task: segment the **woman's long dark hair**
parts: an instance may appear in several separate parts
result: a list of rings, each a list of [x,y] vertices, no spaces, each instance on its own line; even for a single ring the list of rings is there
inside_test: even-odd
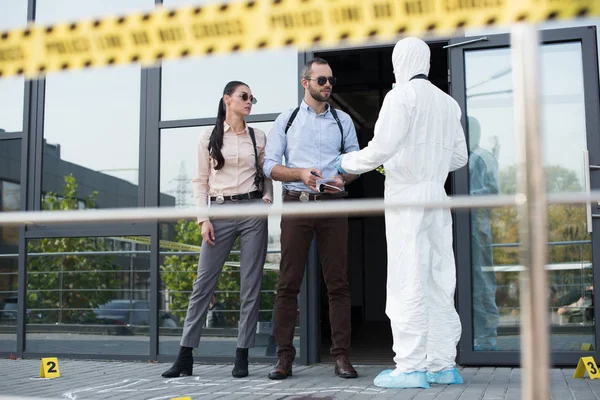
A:
[[[208,147],[208,150],[211,157],[215,162],[214,170],[220,170],[224,165],[225,161],[221,150],[223,145],[224,125],[226,114],[226,108],[222,97],[221,97],[218,108],[216,124],[211,134]],[[241,81],[229,81],[223,91],[223,95],[232,95],[238,86],[249,86]]]

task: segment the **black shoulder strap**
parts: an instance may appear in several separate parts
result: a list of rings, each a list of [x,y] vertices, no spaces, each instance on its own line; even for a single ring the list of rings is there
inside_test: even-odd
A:
[[[254,149],[255,159],[256,163],[258,163],[258,159],[257,148],[256,140],[254,130],[252,127],[248,127],[249,133],[250,136],[253,144]]]
[[[291,126],[299,111],[300,107],[297,107],[292,113],[287,123],[285,130],[285,134],[287,134],[287,132]]]
[[[337,124],[341,134],[341,152],[344,153],[345,145],[344,135],[343,128],[336,111],[331,105],[329,109],[331,113]],[[297,107],[292,113],[287,123],[285,130],[286,135],[288,131],[297,115],[299,111],[300,107]]]
[[[253,145],[255,160],[255,166],[256,170],[254,182],[259,191],[262,191],[262,186],[261,184],[263,179],[262,177],[262,173],[259,167],[258,162],[258,156],[256,140],[254,130],[252,127],[248,127],[249,132]]]
[[[345,153],[345,145],[343,128],[340,120],[334,107],[330,106],[330,111],[338,126],[341,133],[341,153]]]

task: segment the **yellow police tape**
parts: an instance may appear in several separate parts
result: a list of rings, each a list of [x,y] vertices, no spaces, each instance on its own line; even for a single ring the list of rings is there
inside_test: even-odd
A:
[[[600,15],[600,0],[261,0],[207,5],[170,10],[161,8],[149,13],[45,26],[32,25],[24,29],[0,33],[0,77],[19,75],[35,77],[48,72],[121,64],[138,63],[147,66],[162,60],[202,55],[294,46],[299,49],[355,45],[370,42],[390,41],[401,35],[448,34],[464,28],[511,24],[520,21],[539,22],[548,20]]]

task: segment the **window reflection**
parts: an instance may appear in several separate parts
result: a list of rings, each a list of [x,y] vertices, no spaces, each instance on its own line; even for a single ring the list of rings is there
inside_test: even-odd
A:
[[[68,353],[91,354],[148,354],[149,325],[150,321],[149,299],[150,277],[149,237],[91,237],[75,238],[65,237],[28,240],[27,275],[27,351],[44,351],[51,340],[53,351]],[[121,336],[135,336],[127,341]]]
[[[0,211],[19,211],[21,202],[21,187],[20,183],[21,161],[21,140],[0,140]],[[13,226],[0,226],[0,249],[6,251],[0,251],[0,254],[17,253],[19,227]],[[2,276],[0,276],[0,281],[2,281]]]
[[[2,206],[1,211],[17,211],[21,210],[20,203],[21,184],[3,181],[1,182]],[[14,226],[5,226],[0,227],[2,232],[1,243],[3,245],[11,245],[18,246],[18,227]]]
[[[0,135],[4,132],[19,132],[23,130],[24,92],[24,87],[25,81],[23,77],[0,78]],[[1,5],[0,20],[0,32],[25,26],[27,22],[27,0],[3,0]]]
[[[513,130],[513,97],[510,49],[465,51],[467,108],[470,158],[469,167],[471,195],[516,194],[516,140]],[[471,211],[471,238],[474,350],[518,350],[520,314],[519,293],[520,252],[518,230],[518,213],[515,207]],[[543,151],[547,192],[584,192],[583,150],[587,150],[581,45],[577,43],[544,45],[541,50],[541,83]],[[554,351],[579,351],[582,343],[594,343],[593,298],[593,279],[591,237],[587,232],[585,205],[550,205],[548,209],[549,245],[548,266],[552,331],[551,346]]]
[[[160,206],[172,206],[191,207],[195,204],[192,192],[191,181],[194,175],[195,161],[197,150],[197,145],[200,134],[205,127],[187,127],[189,128],[167,129],[161,130],[160,171]]]
[[[239,80],[248,84],[259,101],[253,108],[253,114],[278,113],[290,108],[295,108],[298,104],[298,51],[293,48],[213,56],[186,60],[164,61],[162,69],[161,107],[161,120],[171,120],[215,117],[217,109],[217,103],[226,82],[232,80]],[[214,3],[210,0],[163,0],[163,6],[168,8]]]
[[[240,80],[249,85],[259,102],[253,107],[253,114],[278,113],[297,106],[298,98],[298,58],[296,49],[276,50],[213,56],[186,60],[164,61],[162,71],[161,120],[170,120],[215,117],[217,110],[218,99],[222,96],[223,84],[231,80]]]
[[[17,350],[17,314],[18,306],[17,299],[18,277],[18,258],[19,228],[15,226],[5,226],[0,226],[0,351],[13,352]],[[20,171],[21,167],[21,140],[0,140],[0,212],[7,211],[19,211],[21,203]]]
[[[79,71],[67,74],[49,76],[47,80],[44,129],[43,171],[42,192],[46,194],[60,194],[69,189],[67,180],[71,175],[76,182],[76,196],[70,196],[81,200],[90,199],[95,207],[101,208],[122,207],[133,207],[138,205],[140,82],[140,67],[126,67],[118,69],[109,69],[94,71]]]
[[[13,352],[17,350],[17,313],[18,305],[17,300],[18,278],[18,256],[16,247],[12,248],[7,248],[3,244],[0,259],[0,352]]]
[[[214,3],[210,0],[163,0],[163,3],[164,7],[169,8],[174,8],[183,6],[198,5],[206,4],[210,4]],[[226,0],[222,3],[227,3],[231,1],[232,0]]]
[[[42,204],[43,209],[53,209],[52,199],[61,197],[70,198],[73,204],[70,208],[93,207],[101,208],[134,207],[138,205],[140,110],[140,82],[141,68],[134,66],[51,74],[46,79],[43,157]],[[53,0],[39,0],[36,5],[36,18],[39,23],[52,23],[60,21],[126,13],[154,8],[153,0],[137,0],[124,2],[116,0],[101,0],[87,1],[69,0],[61,2],[59,7]],[[74,188],[77,193],[67,193]]]
[[[78,0],[61,0],[57,6],[57,0],[36,0],[36,23],[46,24],[83,19],[120,15],[143,11],[149,11],[154,9],[154,0],[129,0],[125,1],[119,0],[88,0],[84,1]]]
[[[221,55],[184,60],[164,61],[162,69],[161,108],[161,120],[171,120],[215,117],[217,101],[222,94],[224,83],[231,80],[239,80],[248,84],[259,101],[253,108],[253,114],[278,113],[290,108],[295,108],[298,103],[298,51],[292,48],[245,53]],[[184,6],[208,4],[212,0],[163,0],[164,8],[176,8]]]

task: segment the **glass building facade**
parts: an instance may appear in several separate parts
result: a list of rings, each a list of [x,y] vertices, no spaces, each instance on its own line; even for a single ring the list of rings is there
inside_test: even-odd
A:
[[[246,81],[259,101],[247,122],[267,133],[280,112],[297,106],[303,94],[298,75],[303,63],[316,56],[328,59],[338,80],[331,103],[353,116],[361,147],[368,145],[382,100],[394,81],[390,58],[393,44],[361,48],[300,53],[293,48],[164,62],[160,67],[145,68],[135,65],[51,74],[40,80],[0,79],[0,211],[98,209],[133,207],[188,207],[194,204],[191,188],[198,132],[215,124],[218,100],[228,80]],[[200,232],[194,221],[166,222],[0,226],[0,356],[40,357],[48,351],[63,357],[170,361],[176,356],[201,244]],[[431,40],[432,58],[430,81],[460,102],[470,153],[469,165],[450,176],[445,187],[451,195],[515,194],[516,141],[512,121],[512,81],[509,36],[502,32],[473,32],[460,37]],[[519,363],[519,250],[516,208],[454,212],[454,237],[458,279],[456,301],[463,327],[458,361],[466,365],[515,365]],[[551,27],[542,32],[541,73],[544,157],[548,192],[583,192],[600,187],[600,131],[598,93],[598,19]],[[548,209],[548,277],[553,363],[571,365],[583,354],[596,355],[597,332],[595,302],[595,262],[598,258],[599,206],[555,205]],[[383,216],[350,217],[349,248],[353,340],[351,358],[364,362],[385,362],[392,358],[391,335],[385,309],[386,247]],[[0,6],[0,32],[33,22],[41,24],[150,10],[158,6],[173,7],[203,1],[159,0],[67,0],[10,0]],[[197,356],[199,360],[230,360],[235,354],[240,302],[239,251],[236,247],[223,267],[211,311],[223,318],[208,318]],[[312,247],[299,300],[296,339],[299,363],[327,362],[329,341],[327,294],[321,279],[318,252]],[[249,352],[255,361],[274,362],[276,349],[272,334],[273,308],[279,271],[279,217],[269,219],[269,250],[264,269],[256,348]],[[384,176],[371,171],[348,187],[351,198],[382,198]],[[281,184],[275,183],[276,204],[281,201]]]

